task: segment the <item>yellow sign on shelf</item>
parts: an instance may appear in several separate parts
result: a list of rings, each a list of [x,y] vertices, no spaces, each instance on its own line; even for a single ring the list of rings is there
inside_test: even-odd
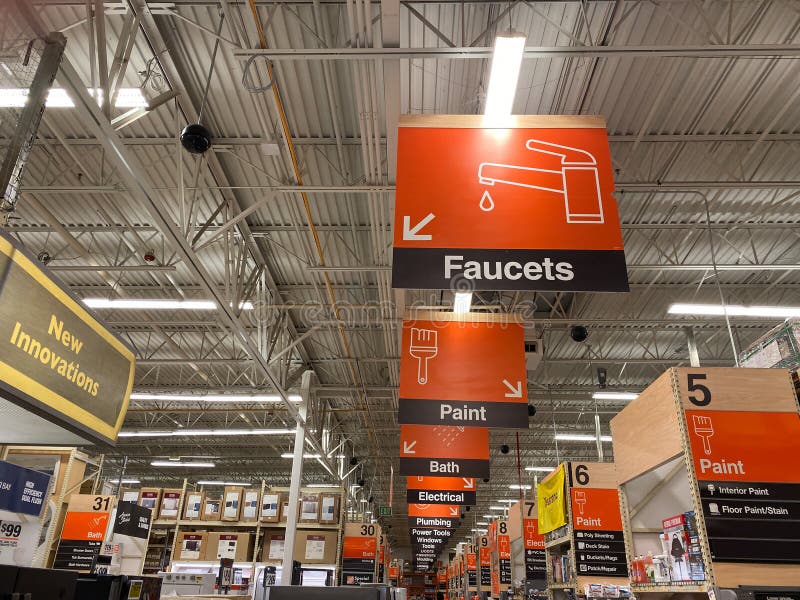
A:
[[[563,463],[550,475],[537,485],[537,499],[539,527],[539,533],[544,534],[555,530],[567,524],[565,493],[565,471]]]

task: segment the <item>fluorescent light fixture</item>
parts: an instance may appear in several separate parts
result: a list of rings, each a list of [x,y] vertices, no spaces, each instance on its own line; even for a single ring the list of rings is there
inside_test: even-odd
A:
[[[364,511],[365,516],[366,515],[370,515],[373,514],[372,511],[368,510],[366,511]]]
[[[217,303],[211,300],[184,300],[162,299],[120,299],[98,298],[86,298],[81,301],[88,307],[99,309],[142,310],[194,310],[201,311],[218,309]],[[244,302],[239,305],[242,310],[252,310],[254,305],[250,302]]]
[[[556,469],[553,467],[531,466],[525,467],[526,472],[527,471],[534,472],[551,472]]]
[[[122,479],[121,481],[118,479],[111,479],[108,483],[115,484],[140,484],[141,482],[140,480],[136,479]]]
[[[235,437],[239,436],[262,435],[287,435],[294,434],[296,431],[289,429],[194,429],[177,429],[168,431],[158,430],[120,431],[119,437],[175,437],[198,436],[231,436]]]
[[[769,318],[783,318],[800,317],[800,307],[728,305],[676,303],[671,305],[668,309],[669,314],[704,316],[735,316]]]
[[[178,467],[201,468],[214,468],[216,465],[212,462],[189,462],[165,460],[158,460],[150,462],[151,466],[158,467]]]
[[[130,397],[133,400],[167,401],[182,402],[236,403],[243,402],[278,403],[282,401],[281,397],[277,395],[192,395],[137,393],[132,393]],[[291,402],[299,402],[303,399],[298,395],[289,395],[288,398]]]
[[[472,301],[472,292],[456,292],[454,295],[453,312],[457,314],[464,314],[470,312]]]
[[[515,499],[500,499],[495,501],[498,503],[502,503],[513,504],[517,502],[519,500]]]
[[[487,530],[483,529],[480,529],[475,528],[471,529],[472,532],[483,533],[487,533]]]
[[[476,525],[481,526],[487,526],[490,524],[487,522],[476,522]]]
[[[557,440],[568,441],[596,441],[596,436],[591,434],[557,434],[553,437]],[[601,435],[601,442],[611,442],[613,437],[609,435]]]
[[[213,481],[198,481],[196,485],[215,486],[227,486],[250,487],[252,483],[236,482]]]
[[[494,518],[494,515],[489,514],[486,514],[482,515],[482,518],[491,519],[489,518]]]
[[[484,115],[484,124],[489,127],[504,127],[509,124],[525,46],[526,38],[523,34],[510,32],[496,36],[495,40]]]
[[[133,108],[148,107],[148,102],[140,88],[121,88],[118,93],[115,104],[116,108]],[[24,88],[0,88],[0,108],[23,108],[27,101],[28,89]],[[49,108],[65,108],[74,107],[74,103],[63,88],[50,88],[45,104]],[[101,101],[103,96],[102,90],[98,89],[96,94],[93,89],[86,89],[90,96],[98,96],[98,105]]]
[[[341,486],[340,484],[322,483],[312,483],[310,484],[306,484],[305,488],[306,487],[313,488],[340,488]]]
[[[368,499],[362,499],[364,498],[360,499],[360,502],[363,503],[367,503],[367,504],[369,503]]]
[[[625,392],[599,391],[592,394],[592,399],[603,400],[634,400],[638,397],[639,393]]]
[[[321,458],[321,454],[304,454],[303,457],[305,459],[317,459]],[[283,453],[280,458],[291,459],[294,457],[294,453]]]
[[[528,490],[532,489],[532,486],[530,485],[525,484],[521,485],[517,484],[512,484],[508,486],[510,487],[509,488],[513,490]]]
[[[490,505],[489,510],[503,511],[507,509],[509,507],[505,506],[491,506]]]

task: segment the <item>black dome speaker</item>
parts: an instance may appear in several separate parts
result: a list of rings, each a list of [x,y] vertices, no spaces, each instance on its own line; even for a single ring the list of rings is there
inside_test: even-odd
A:
[[[189,152],[195,154],[203,154],[212,146],[212,136],[209,130],[199,124],[190,124],[185,127],[181,133],[180,138],[182,146]]]

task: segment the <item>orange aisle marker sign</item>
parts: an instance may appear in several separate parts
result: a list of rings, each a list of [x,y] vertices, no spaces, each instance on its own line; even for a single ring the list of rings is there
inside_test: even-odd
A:
[[[407,475],[436,476],[453,475],[485,478],[489,477],[489,437],[487,428],[413,425],[400,425],[400,473]]]
[[[604,118],[593,116],[519,116],[509,129],[485,129],[480,116],[402,115],[399,126],[393,269],[393,287],[402,288],[484,290],[628,291],[627,274],[614,187],[611,161]]]
[[[403,324],[399,395],[399,423],[527,429],[529,420],[524,335],[523,324],[506,320],[489,322],[470,321],[406,320]]]
[[[476,486],[474,477],[434,477],[412,476],[407,478],[407,499],[408,503],[455,504],[464,506],[476,504]]]
[[[460,518],[460,506],[456,505],[430,504],[409,504],[408,510],[409,522],[409,526],[413,528],[426,527],[444,529],[454,529],[458,527]]]

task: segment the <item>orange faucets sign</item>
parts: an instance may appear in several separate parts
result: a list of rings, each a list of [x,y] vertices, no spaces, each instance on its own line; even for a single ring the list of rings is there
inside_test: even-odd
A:
[[[517,116],[512,127],[504,129],[484,129],[481,116],[409,115],[401,117],[399,130],[392,286],[402,288],[482,290],[628,291],[627,274],[614,188],[612,168],[604,118],[592,116]]]

